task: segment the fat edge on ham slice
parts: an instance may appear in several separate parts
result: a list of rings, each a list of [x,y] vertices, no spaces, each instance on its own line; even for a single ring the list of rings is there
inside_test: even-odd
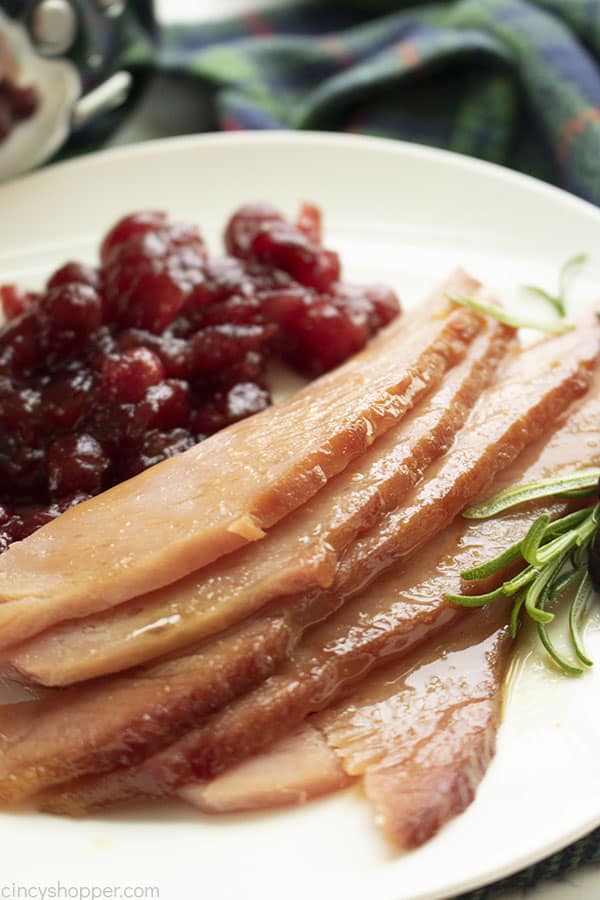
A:
[[[406,609],[394,611],[399,632],[386,641],[386,614],[359,617],[324,654],[309,632],[287,669],[270,677],[264,686],[234,702],[169,747],[135,767],[125,768],[100,778],[89,777],[64,787],[43,801],[50,809],[75,813],[128,796],[168,794],[191,778],[206,779],[257,751],[297,726],[308,714],[329,705],[350,684],[364,675],[385,656],[401,655],[453,621],[462,612],[440,601],[439,593],[430,598],[430,608]],[[489,486],[493,473],[491,460],[506,465],[522,448],[549,430],[569,404],[589,386],[598,351],[598,328],[587,326],[567,342],[566,335],[525,351],[510,368],[521,372],[521,381],[532,365],[545,384],[533,386],[534,399],[523,389],[517,401],[504,407],[490,405],[494,397],[505,397],[504,385],[515,382],[506,371],[501,384],[483,395],[478,406],[488,408],[490,429],[498,452],[490,454],[490,445],[482,434],[483,447],[469,467],[486,465],[485,485]],[[460,434],[455,447],[437,473],[437,479],[456,472],[451,456],[454,452],[462,454]],[[447,511],[450,518],[481,492],[465,495],[457,509]],[[413,584],[421,582],[425,559],[422,554],[413,562],[422,575]],[[428,520],[441,527],[441,517],[431,519],[429,507],[423,508]],[[458,590],[457,575],[460,566],[446,590]],[[432,478],[427,477],[421,489],[429,495]],[[451,482],[447,489],[453,503],[458,502]],[[355,609],[362,609],[364,595],[356,601]],[[465,482],[472,490],[475,483],[472,478]],[[329,628],[329,621],[314,630]],[[507,436],[513,448],[508,453]],[[368,597],[378,595],[378,586]],[[547,352],[551,343],[554,353]],[[453,547],[446,545],[448,555]],[[418,512],[418,505],[409,507]]]
[[[5,759],[11,758],[27,775],[0,788],[5,799],[35,790],[37,785],[63,780],[84,771],[109,768],[125,758],[134,763],[144,745],[149,753],[161,734],[171,741],[195,715],[196,720],[218,706],[219,690],[224,704],[236,692],[252,687],[249,675],[262,672],[264,678],[286,659],[301,630],[314,616],[308,603],[308,620],[302,618],[301,603],[283,603],[284,610],[273,609],[219,639],[202,645],[198,652],[133,673],[60,692],[56,699],[31,709],[32,723],[24,744],[25,721],[10,727],[11,710],[0,710],[0,749],[5,749]],[[381,485],[392,479],[396,499],[411,486],[431,458],[444,450],[492,374],[501,356],[513,344],[509,333],[494,324],[486,327],[470,348],[466,359],[449,375],[446,382],[413,413],[393,430],[399,437],[390,461],[373,446],[365,455],[365,470],[370,470],[370,458]],[[331,499],[332,523],[345,518],[349,505],[336,502],[335,490]],[[342,533],[349,533],[350,522],[339,522]],[[410,449],[419,451],[413,460],[405,457]],[[360,483],[369,499],[373,489],[366,490],[364,478]],[[267,540],[254,548],[259,556]],[[383,511],[383,496],[379,496],[379,512]],[[287,555],[293,556],[296,548],[290,547]]]
[[[376,338],[369,348],[333,372],[312,383],[285,402],[227,428],[202,443],[69,510],[21,542],[14,543],[0,558],[0,647],[7,647],[65,619],[92,614],[174,581],[249,542],[260,539],[271,526],[305,502],[399,420],[462,356],[483,325],[482,317],[456,307],[445,298],[445,292],[467,290],[473,282],[461,271],[455,273],[423,307]]]
[[[447,450],[483,388],[488,384],[502,358],[515,343],[513,330],[489,321],[471,345],[464,359],[448,373],[442,384],[307,503],[274,527],[263,541],[243,549],[178,582],[99,615],[59,625],[25,643],[6,656],[5,666],[45,685],[63,685],[124,669],[202,640],[233,625],[276,598],[331,585],[340,554],[352,540],[400,502],[410,488],[415,485],[429,464]]]
[[[361,777],[366,796],[375,808],[376,819],[392,843],[411,850],[432,837],[447,821],[468,807],[495,751],[496,735],[500,720],[502,687],[512,643],[506,622],[509,613],[506,603],[484,610],[472,611],[459,623],[406,658],[381,668],[364,679],[342,702],[308,719],[304,726],[276,742],[272,748],[235,766],[208,782],[193,782],[178,789],[178,796],[210,814],[261,810],[298,803],[339,790]]]

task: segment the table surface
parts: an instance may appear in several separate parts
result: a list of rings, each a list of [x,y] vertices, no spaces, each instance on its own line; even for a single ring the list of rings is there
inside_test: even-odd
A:
[[[166,136],[214,130],[214,121],[208,96],[197,89],[187,91],[180,81],[162,76],[155,76],[144,96],[133,113],[113,137],[110,143],[115,146]],[[155,0],[159,18],[164,22],[181,20],[196,21],[205,21],[237,14],[257,6],[256,2],[245,0],[202,0],[201,4],[195,0]],[[529,900],[598,900],[600,896],[600,867],[583,868],[565,882],[542,885],[526,895]],[[505,900],[522,900],[523,893],[518,892],[505,895]],[[262,1],[259,6],[276,5],[282,0]]]

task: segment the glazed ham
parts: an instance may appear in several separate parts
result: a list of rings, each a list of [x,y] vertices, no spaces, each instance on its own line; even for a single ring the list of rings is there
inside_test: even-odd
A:
[[[324,615],[329,608],[318,592],[280,605],[187,656],[105,682],[62,692],[56,702],[31,710],[35,723],[31,741],[21,743],[18,736],[8,738],[20,760],[19,767],[28,773],[24,780],[5,784],[0,791],[5,798],[36,790],[41,785],[74,777],[83,772],[108,770],[119,761],[135,762],[140,748],[146,745],[149,750],[172,737],[219,706],[217,695],[221,689],[223,703],[252,686],[252,677],[266,677],[283,662],[305,627]],[[487,323],[469,350],[466,359],[449,375],[446,383],[394,430],[396,437],[391,442],[385,437],[366,452],[362,474],[356,465],[348,481],[341,475],[347,490],[322,492],[329,497],[329,507],[316,500],[313,509],[299,517],[297,530],[304,543],[322,514],[329,523],[328,537],[343,545],[361,524],[398,500],[423,471],[427,462],[445,449],[512,340],[510,331]],[[261,557],[265,580],[282,584],[279,569],[285,565],[292,574],[297,571],[303,542],[289,540],[287,548],[280,542],[280,564],[274,570],[274,553],[263,554],[263,547],[274,547],[271,536],[254,547],[254,561],[247,561],[247,550],[231,556],[231,572],[223,571],[223,582],[230,592],[237,570],[240,584],[256,591]],[[83,660],[71,661],[63,654],[63,665],[88,674],[95,661],[89,649]],[[27,647],[12,659],[23,671],[32,660]],[[7,711],[1,730],[7,735],[11,712]],[[287,587],[298,583],[288,574]],[[324,535],[319,530],[317,553]],[[241,554],[243,566],[234,561]],[[273,530],[280,533],[285,522]],[[37,643],[44,649],[44,636]],[[361,513],[360,499],[367,508]],[[221,595],[229,600],[227,589]]]
[[[352,684],[381,662],[403,654],[453,622],[465,612],[442,601],[444,593],[460,589],[459,572],[481,558],[482,534],[474,529],[457,547],[464,524],[459,522],[429,546],[411,563],[395,569],[331,620],[309,631],[285,670],[269,678],[263,687],[235,702],[172,745],[140,765],[122,769],[102,778],[88,778],[70,785],[44,801],[52,809],[75,812],[123,797],[141,794],[166,795],[192,778],[205,779],[291,731],[310,713],[331,704]],[[597,330],[585,327],[567,343],[566,336],[544,343],[521,354],[503,374],[502,384],[482,395],[479,406],[490,411],[485,433],[481,417],[480,446],[474,456],[465,457],[460,437],[434,478],[427,477],[421,490],[428,488],[440,498],[438,479],[456,468],[450,457],[462,457],[465,470],[472,471],[485,464],[487,484],[496,466],[508,463],[527,443],[552,427],[561,411],[589,384],[598,349]],[[567,465],[580,456],[582,434],[592,432],[597,442],[596,420],[585,403],[544,449],[537,446],[525,460],[525,466],[515,465],[509,476],[512,482],[521,477]],[[18,768],[6,753],[4,774],[0,789],[11,779],[12,790],[21,783]],[[497,397],[507,398],[503,387],[507,378],[516,390],[515,372],[521,375],[519,393],[513,403],[496,404]],[[483,552],[505,547],[507,530],[486,537]],[[423,513],[431,524],[431,537],[445,519],[425,505]],[[534,370],[541,381],[529,390],[525,373]],[[45,753],[38,745],[20,748],[21,760],[25,753]],[[418,507],[410,504],[416,517],[404,527],[419,527]],[[344,598],[329,594],[330,613]],[[466,492],[453,514],[475,497]],[[454,482],[447,484],[448,497],[456,504]],[[507,526],[512,540],[519,517]],[[598,404],[598,384],[590,403]],[[575,456],[572,438],[578,436]],[[505,435],[511,435],[510,453]],[[475,485],[473,477],[462,484]],[[494,454],[493,445],[503,451]],[[434,573],[424,580],[426,571]],[[570,455],[561,451],[570,447]]]
[[[378,678],[369,679],[346,709],[337,708],[319,724],[347,773],[362,775],[365,794],[374,807],[376,820],[392,842],[405,849],[413,849],[428,840],[449,820],[468,808],[495,752],[496,738],[501,716],[502,688],[512,643],[506,621],[508,613],[506,606],[470,616],[465,625],[452,635],[447,634],[421,658],[417,655],[401,664],[383,670]]]
[[[178,793],[183,798],[207,813],[243,812],[299,804],[319,796],[337,791],[351,783],[352,779],[344,770],[340,761],[320,732],[311,726],[305,726],[279,741],[269,752],[246,760],[206,784],[193,783],[180,789]]]
[[[400,572],[391,571],[330,621],[307,634],[315,659],[318,645],[347,663],[354,654],[359,661],[370,655],[372,665],[384,664],[389,655],[401,655],[410,644],[409,622],[414,630],[427,625],[461,622],[415,653],[366,677],[342,703],[313,717],[293,737],[298,750],[311,739],[320,746],[323,770],[332,773],[334,758],[341,757],[348,778],[364,776],[364,787],[389,838],[406,849],[419,845],[471,802],[494,751],[504,673],[511,646],[506,627],[507,606],[500,604],[473,614],[443,601],[446,592],[460,593],[460,572],[498,554],[526,530],[543,510],[556,517],[569,510],[568,501],[532,502],[491,520],[469,523],[459,519]],[[190,782],[177,792],[205,812],[216,813],[266,809],[276,797],[278,805],[323,794],[325,790],[317,769],[306,767],[304,784],[295,777],[300,762],[287,740],[206,782]],[[552,436],[531,446],[493,485],[496,490],[578,467],[583,446],[588,447],[591,465],[600,465],[600,441],[597,424],[600,413],[600,373],[590,393],[560,420]],[[270,770],[273,774],[269,798],[255,789]],[[473,586],[479,591],[494,588],[501,574]],[[331,758],[326,762],[322,731],[331,747]],[[285,787],[293,780],[295,795]],[[332,777],[330,791],[338,789]]]
[[[368,349],[328,375],[318,379],[285,402],[234,425],[184,453],[166,461],[68,511],[3,554],[0,560],[0,647],[8,647],[62,621],[107,609],[131,598],[169,584],[249,542],[264,538],[266,530],[304,503],[396,423],[458,362],[483,325],[482,317],[454,306],[444,296],[451,291],[467,291],[476,285],[459,271],[421,308],[374,340]]]
[[[191,644],[226,629],[256,611],[268,601],[332,584],[340,554],[357,537],[398,505],[431,463],[447,450],[481,391],[486,387],[507,350],[514,347],[513,329],[489,322],[470,347],[464,360],[448,373],[442,385],[299,510],[287,517],[262,540],[180,581],[100,615],[63,624],[27,642],[7,657],[7,665],[28,678],[47,685],[62,685],[117,671]]]
[[[178,795],[207,813],[239,812],[292,804],[336,791],[361,776],[367,798],[372,802],[377,820],[391,842],[410,850],[428,840],[451,818],[464,810],[470,803],[494,753],[501,708],[502,687],[512,643],[506,623],[508,604],[470,613],[461,623],[406,658],[373,673],[339,704],[316,715],[291,736],[281,740],[269,751],[244,761],[206,783],[191,783],[179,789]]]

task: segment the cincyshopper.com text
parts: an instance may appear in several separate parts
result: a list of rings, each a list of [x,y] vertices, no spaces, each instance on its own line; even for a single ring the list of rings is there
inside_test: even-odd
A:
[[[52,884],[46,884],[0,883],[0,900],[160,900],[160,891],[157,886],[139,885],[101,885],[97,884],[69,885],[59,881]]]

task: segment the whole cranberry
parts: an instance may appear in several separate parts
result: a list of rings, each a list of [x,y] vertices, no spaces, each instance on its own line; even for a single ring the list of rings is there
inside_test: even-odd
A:
[[[165,373],[161,360],[155,353],[144,347],[135,347],[124,351],[119,354],[112,354],[103,358],[100,367],[101,388],[121,402],[130,403],[136,403],[144,398],[148,389],[162,381]]]
[[[53,288],[69,284],[81,284],[90,286],[99,292],[101,288],[101,279],[100,274],[97,269],[77,262],[68,262],[55,271],[51,277],[47,280],[47,289]]]
[[[115,247],[103,269],[104,291],[108,309],[113,311],[121,326],[139,328],[159,334],[177,317],[189,298],[193,289],[202,281],[205,249],[197,228],[173,225],[164,228],[160,231],[152,231],[132,236],[125,244]]]
[[[128,462],[128,476],[130,477],[162,461],[185,451],[193,446],[196,442],[193,436],[186,428],[176,428],[167,432],[157,431],[150,431],[145,435],[142,447],[139,453],[131,457]]]
[[[340,278],[340,267],[339,258],[336,253],[325,249],[311,241],[306,235],[288,223],[282,222],[272,222],[261,225],[251,243],[251,253],[257,261],[285,270],[299,283],[323,293],[329,291]]]
[[[109,466],[109,462],[99,442],[89,434],[79,434],[62,436],[51,443],[47,452],[47,467],[49,491],[53,497],[62,497],[79,492],[94,494],[102,489],[103,476]]]
[[[168,379],[150,387],[146,395],[146,400],[152,411],[149,420],[149,428],[167,431],[187,425],[190,413],[189,387],[187,382],[174,379]]]
[[[221,324],[258,324],[262,319],[262,301],[257,297],[232,296],[222,302],[216,303],[207,308],[202,317],[203,326]]]
[[[101,245],[100,256],[102,264],[106,264],[113,250],[128,242],[132,237],[142,235],[163,228],[167,222],[167,214],[162,211],[147,210],[133,213],[121,218],[109,231],[104,238]]]
[[[0,286],[0,299],[5,319],[10,320],[20,315],[29,308],[36,298],[36,295],[13,284]]]
[[[267,204],[253,203],[242,206],[230,219],[225,229],[224,240],[227,253],[245,259],[251,257],[251,245],[261,225],[272,222],[283,222],[283,216],[278,210]]]
[[[312,302],[303,304],[286,324],[283,335],[285,356],[297,370],[311,376],[319,375],[333,368],[364,347],[369,337],[370,332],[367,326],[353,321],[352,317],[325,298],[318,298]]]
[[[50,288],[40,297],[36,309],[36,313],[40,326],[43,344],[51,348],[55,347],[57,341],[70,343],[84,338],[99,327],[102,321],[102,301],[97,291],[87,284],[69,283]]]
[[[38,321],[33,309],[28,309],[23,313],[7,322],[0,330],[0,371],[8,371],[16,373],[22,373],[32,368],[38,360],[40,355],[40,346]]]
[[[76,371],[58,374],[43,388],[43,414],[46,427],[49,431],[56,429],[74,429],[87,412],[93,400],[93,393],[95,382],[94,373],[86,367],[80,367]]]
[[[188,352],[190,364],[190,371],[194,373],[215,371],[230,365],[244,357],[247,352],[259,350],[267,345],[277,331],[277,327],[273,324],[257,325],[233,325],[227,324],[206,327],[191,338],[188,344]]]
[[[353,320],[359,324],[366,324],[372,335],[393,320],[400,312],[401,307],[397,296],[391,289],[381,285],[372,285],[362,286],[339,283],[335,287],[330,299],[340,310],[348,313]]]

